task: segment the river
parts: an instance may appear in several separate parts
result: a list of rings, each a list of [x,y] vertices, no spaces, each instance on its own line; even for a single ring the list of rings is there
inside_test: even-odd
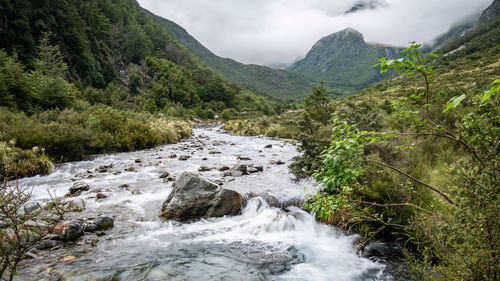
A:
[[[88,160],[61,164],[50,175],[21,179],[19,185],[33,187],[33,200],[48,198],[48,191],[62,197],[75,182],[87,183],[92,189],[75,198],[84,200],[86,210],[74,216],[88,218],[100,215],[113,216],[116,225],[105,233],[87,234],[74,244],[46,252],[39,258],[24,261],[16,280],[54,280],[54,276],[63,280],[393,280],[384,263],[359,255],[353,246],[356,235],[346,235],[342,230],[316,222],[313,216],[294,206],[283,208],[271,207],[260,196],[249,199],[241,214],[237,216],[205,219],[189,222],[167,221],[160,219],[159,215],[162,204],[172,189],[172,182],[163,180],[160,175],[166,171],[173,177],[187,171],[195,172],[210,180],[219,181],[224,187],[242,193],[271,194],[281,202],[301,201],[307,189],[314,189],[313,182],[294,182],[286,167],[298,153],[292,143],[261,137],[245,137],[228,134],[219,127],[194,128],[193,137],[178,143],[141,151],[95,156]],[[223,166],[231,167],[236,164],[261,165],[265,171],[238,177],[226,177],[217,169]],[[63,262],[58,259],[68,255],[77,257],[73,262]],[[200,165],[214,168],[209,171],[199,172]],[[96,199],[96,193],[104,194],[106,198]],[[190,156],[186,161],[179,160],[179,156]],[[278,166],[279,161],[286,163]]]

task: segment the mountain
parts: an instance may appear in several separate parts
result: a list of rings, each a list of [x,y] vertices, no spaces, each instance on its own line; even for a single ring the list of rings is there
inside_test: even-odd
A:
[[[348,10],[344,13],[346,14],[355,13],[364,10],[376,9],[380,7],[387,7],[388,5],[387,1],[381,0],[361,0],[356,3]]]
[[[402,48],[388,46],[380,44],[366,43],[361,33],[351,28],[346,29],[322,38],[317,42],[313,46],[306,56],[288,68],[287,70],[307,76],[311,78],[323,80],[328,87],[333,88],[337,96],[351,94],[385,78],[388,75],[380,75],[377,70],[372,67],[377,61],[381,57],[395,58],[400,56],[400,52]]]
[[[173,22],[150,13],[172,36],[189,49],[189,51],[205,63],[223,75],[230,81],[261,95],[287,99],[296,99],[301,100],[310,93],[312,87],[319,83],[313,78],[279,69],[274,69],[269,67],[251,64],[244,64],[228,58],[223,58],[216,55],[209,50],[188,33],[185,29]]]
[[[481,13],[476,14],[469,17],[463,20],[452,25],[450,29],[445,33],[439,36],[434,40],[430,49],[435,51],[455,41],[464,36],[468,33],[473,31],[477,27],[483,26],[497,19],[500,14],[500,0],[494,0],[490,6]]]
[[[478,21],[478,25],[483,25],[496,19],[500,16],[500,0],[494,0],[490,6],[482,12],[480,19]]]
[[[467,18],[460,22],[453,24],[447,32],[441,35],[434,39],[431,48],[433,50],[437,50],[445,45],[454,41],[468,33],[474,29],[479,19],[480,15],[481,14],[477,14]]]
[[[473,29],[459,38],[439,48],[436,52],[444,57],[443,60],[450,61],[462,57],[469,59],[476,60],[480,58],[478,54],[483,58],[495,57],[500,50],[500,0],[495,0],[487,9],[483,11],[481,15]]]
[[[43,55],[38,48],[43,38],[47,37],[50,44],[58,47],[68,67],[65,76],[66,80],[75,84],[85,94],[92,92],[84,89],[91,87],[100,90],[110,88],[110,84],[117,85],[129,92],[123,102],[133,102],[142,107],[147,107],[148,111],[163,110],[167,106],[180,103],[184,108],[205,107],[210,103],[214,110],[221,110],[220,101],[227,107],[235,106],[236,96],[240,94],[240,87],[228,81],[194,55],[171,35],[149,13],[145,12],[135,0],[94,0],[90,1],[68,0],[33,1],[22,0],[18,1],[2,1],[0,7],[0,48],[16,56],[27,70],[32,72],[36,67],[36,61]],[[34,110],[40,106],[36,104],[30,107]],[[89,101],[95,102],[95,98],[88,98]],[[29,108],[23,104],[23,109]]]

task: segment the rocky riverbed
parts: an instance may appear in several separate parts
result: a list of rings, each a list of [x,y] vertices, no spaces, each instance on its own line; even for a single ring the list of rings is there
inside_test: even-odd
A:
[[[50,175],[23,179],[18,184],[33,187],[33,201],[49,198],[48,191],[72,201],[75,207],[73,212],[67,214],[65,221],[79,223],[82,233],[67,243],[47,242],[46,249],[36,251],[32,258],[23,261],[17,280],[333,280],[394,280],[391,271],[382,260],[360,256],[352,246],[356,236],[349,236],[335,228],[317,223],[312,216],[298,208],[304,195],[304,188],[315,189],[312,182],[294,182],[287,167],[297,152],[292,143],[260,137],[244,137],[228,134],[217,126],[194,129],[193,137],[176,144],[143,151],[95,156],[88,160],[62,164]],[[161,217],[162,206],[172,190],[172,185],[185,172],[196,174],[226,189],[235,191],[242,196],[242,205],[237,215],[186,220],[166,219]]]

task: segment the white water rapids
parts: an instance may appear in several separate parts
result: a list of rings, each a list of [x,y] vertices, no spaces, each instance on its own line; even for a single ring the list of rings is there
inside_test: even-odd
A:
[[[311,215],[294,206],[283,209],[271,207],[260,197],[250,199],[239,216],[204,219],[191,222],[166,221],[159,218],[161,205],[172,189],[172,184],[158,177],[165,171],[177,177],[184,171],[195,172],[210,180],[222,180],[223,187],[235,190],[243,194],[250,192],[271,194],[282,201],[304,197],[304,187],[313,188],[310,182],[294,182],[286,167],[297,153],[293,144],[261,137],[245,137],[230,135],[216,128],[195,128],[192,138],[180,143],[142,151],[96,156],[91,160],[60,164],[51,175],[19,180],[20,185],[33,187],[33,199],[38,200],[48,197],[47,189],[59,196],[64,196],[75,182],[87,183],[91,189],[76,198],[85,200],[86,210],[74,217],[91,218],[102,214],[114,217],[116,225],[104,235],[87,234],[74,245],[47,252],[42,258],[29,260],[19,273],[16,280],[40,280],[42,276],[56,272],[66,280],[344,280],[394,280],[386,271],[384,264],[360,256],[353,247],[354,236],[350,236],[333,227],[317,223]],[[231,167],[236,164],[251,164],[264,166],[263,172],[237,177],[223,177],[223,173],[215,169],[225,165]],[[72,262],[57,261],[65,255],[73,255],[77,259]],[[210,171],[198,172],[198,168],[203,165],[214,168]],[[96,171],[102,166],[112,164],[112,168],[102,172]],[[108,198],[96,199],[96,192],[104,193]],[[286,165],[269,164],[273,160],[282,160]],[[177,158],[182,155],[190,155],[189,159],[183,162]],[[238,156],[248,157],[252,160],[239,160]],[[99,240],[92,247],[91,240]],[[264,148],[271,143],[272,148]]]

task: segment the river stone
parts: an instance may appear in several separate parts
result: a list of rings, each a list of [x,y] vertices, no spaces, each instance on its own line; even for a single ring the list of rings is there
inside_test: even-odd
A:
[[[38,244],[34,247],[38,250],[43,250],[53,248],[62,245],[63,243],[62,241],[52,240],[43,240]]]
[[[36,211],[40,208],[40,204],[37,202],[27,202],[23,207],[24,211],[27,213],[31,213]]]
[[[114,219],[108,216],[100,216],[95,219],[95,223],[99,229],[106,229],[110,228],[114,226]]]
[[[69,193],[72,195],[76,195],[77,193],[81,193],[83,191],[88,191],[90,189],[89,185],[88,185],[84,183],[76,183],[69,189]]]
[[[243,203],[243,197],[235,191],[222,188],[212,182],[202,178],[192,173],[184,172],[174,184],[173,189],[166,200],[163,204],[161,212],[161,216],[166,219],[175,219],[186,220],[213,217],[220,217],[226,215],[234,215],[238,214]]]
[[[97,230],[98,228],[98,226],[94,223],[86,223],[88,224],[84,225],[84,230],[87,232],[93,232]]]
[[[227,166],[223,166],[218,169],[218,170],[222,172],[223,171],[231,170],[229,169],[231,168]]]
[[[82,226],[76,221],[63,221],[65,222],[60,222],[54,227],[53,232],[54,234],[58,235],[59,238],[64,241],[74,241],[78,238],[84,234],[84,232]]]

